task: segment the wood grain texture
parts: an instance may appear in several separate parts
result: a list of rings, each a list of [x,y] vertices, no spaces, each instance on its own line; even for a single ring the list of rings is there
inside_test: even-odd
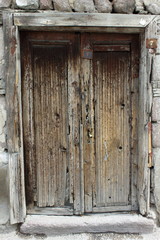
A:
[[[140,70],[140,76],[139,87],[139,113],[140,119],[139,117],[138,132],[138,150],[139,154],[138,163],[138,190],[139,188],[138,195],[138,199],[140,211],[142,215],[147,214],[150,208],[150,170],[148,167],[148,159],[149,147],[148,142],[149,144],[148,137],[149,139],[148,132],[148,124],[151,113],[152,99],[152,92],[151,79],[153,55],[149,53],[144,44],[147,38],[156,38],[157,30],[157,17],[154,22],[153,20],[146,28],[144,34],[141,34],[141,47]]]
[[[82,111],[83,133],[83,150],[84,172],[84,211],[87,212],[92,212],[93,204],[93,186],[95,183],[95,167],[94,140],[94,92],[92,66],[92,60],[81,58],[81,77]],[[81,35],[81,51],[84,49],[92,49],[92,47],[90,43],[90,35],[91,34],[87,33]]]
[[[100,206],[104,207],[110,205],[112,206],[117,205],[130,205],[130,174],[131,170],[130,155],[130,145],[131,137],[129,120],[131,116],[130,89],[130,54],[127,52],[110,52],[95,52],[94,65],[95,99],[96,103],[95,108],[95,127],[96,131],[95,135],[96,163],[96,206],[100,207]]]
[[[122,210],[124,205],[124,210],[129,209],[137,210],[137,169],[137,124],[138,114],[137,110],[138,94],[138,47],[136,48],[138,40],[138,36],[126,35],[98,34],[82,34],[81,49],[94,49],[92,67],[92,60],[82,59],[82,67],[85,62],[83,69],[88,69],[81,72],[82,86],[82,119],[84,126],[84,184],[85,212],[98,211],[109,211],[109,206],[115,211]],[[108,160],[108,155],[110,155],[111,161]],[[120,43],[124,44],[120,48]],[[91,138],[88,137],[91,132]],[[93,75],[94,80],[91,79]]]
[[[9,169],[10,183],[9,187],[10,189],[10,220],[11,224],[23,222],[26,214],[25,196],[24,187],[24,174],[23,155],[22,118],[21,95],[21,85],[20,60],[19,37],[17,28],[13,24],[13,15],[10,13],[4,13],[3,16],[4,39],[5,49],[5,69],[6,91],[6,99],[7,121],[7,146],[10,157]]]
[[[65,206],[65,200],[68,201],[65,197],[66,183],[67,161],[67,108],[66,100],[67,98],[67,59],[65,46],[61,45],[56,45],[54,46],[37,46],[33,47],[33,86],[34,90],[33,95],[34,103],[33,117],[35,120],[34,124],[35,144],[35,153],[37,169],[37,203],[39,207],[52,206]]]
[[[74,204],[74,211],[80,213],[81,211],[81,180],[80,167],[81,163],[80,158],[80,109],[79,54],[79,36],[75,34],[64,33],[60,35],[59,33],[39,34],[34,32],[29,34],[21,33],[22,53],[22,70],[23,116],[25,157],[26,179],[27,203],[30,210],[35,204],[40,207],[62,207]]]
[[[77,14],[71,13],[46,13],[48,14],[40,13],[34,13],[34,15],[30,13],[15,13],[14,16],[14,24],[18,26],[72,26],[85,26],[87,27],[91,26],[96,27],[94,26],[103,27],[116,27],[145,28],[155,17],[156,16],[148,15],[130,15],[130,21],[128,21],[128,15],[111,14],[95,13],[75,13]]]
[[[42,215],[53,216],[51,215],[58,216],[72,216],[73,214],[73,208],[71,207],[65,207],[67,208],[61,207],[44,207],[44,208],[42,207],[38,208],[40,207],[35,207],[32,209],[28,209],[27,213],[33,215]]]

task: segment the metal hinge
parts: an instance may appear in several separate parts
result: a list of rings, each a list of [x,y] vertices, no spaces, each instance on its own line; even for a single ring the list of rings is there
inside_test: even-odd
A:
[[[150,49],[149,50],[149,53],[154,54],[156,52],[157,46],[157,41],[159,41],[155,38],[150,38],[152,39],[146,39],[146,48]]]
[[[156,38],[152,38],[150,39],[146,39],[146,48],[157,48],[157,39]]]
[[[151,116],[148,123],[148,166],[150,169],[153,165],[152,158],[152,129]]]

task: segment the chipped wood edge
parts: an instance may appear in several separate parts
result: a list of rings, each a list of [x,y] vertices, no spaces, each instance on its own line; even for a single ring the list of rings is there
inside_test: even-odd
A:
[[[41,215],[60,216],[64,215],[62,216],[72,216],[73,214],[73,208],[69,207],[61,207],[63,208],[57,207],[39,207],[41,208],[37,207],[32,208],[34,209],[29,209],[27,210],[27,214],[36,215]]]

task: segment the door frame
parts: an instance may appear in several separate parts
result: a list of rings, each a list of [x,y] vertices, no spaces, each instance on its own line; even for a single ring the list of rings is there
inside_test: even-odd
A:
[[[7,11],[3,11],[3,18],[4,39],[5,55],[5,69],[6,91],[7,126],[7,147],[9,155],[9,181],[10,203],[10,224],[25,222],[26,212],[25,194],[24,171],[23,136],[22,119],[21,78],[20,45],[19,31],[26,30],[34,30],[38,31],[42,30],[49,31],[74,31],[99,32],[122,33],[138,33],[140,37],[140,48],[139,93],[139,117],[140,115],[138,126],[138,174],[137,178],[138,186],[138,199],[139,211],[143,216],[148,214],[150,207],[150,169],[148,165],[148,124],[150,120],[151,107],[152,103],[151,90],[151,83],[150,79],[151,75],[152,61],[154,55],[150,54],[146,46],[146,39],[156,38],[157,34],[157,21],[158,17],[153,15],[130,15],[125,14],[77,13],[17,13]],[[130,19],[128,22],[128,15]]]

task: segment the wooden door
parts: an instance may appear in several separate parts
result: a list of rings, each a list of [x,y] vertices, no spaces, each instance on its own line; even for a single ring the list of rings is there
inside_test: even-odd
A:
[[[50,33],[44,32],[38,33],[34,32],[22,33],[21,32],[22,76],[23,121],[24,141],[25,172],[26,186],[26,196],[28,211],[32,213],[37,212],[51,214],[73,214],[73,208],[76,214],[81,213],[81,207],[80,181],[79,154],[80,144],[79,140],[80,118],[80,102],[79,55],[79,35],[67,33]]]
[[[87,68],[87,71],[83,71],[82,84],[82,113],[84,144],[83,142],[84,178],[84,212],[101,212],[137,210],[137,191],[136,187],[137,175],[137,132],[138,110],[138,40],[137,36],[130,35],[104,34],[88,34],[82,34],[81,40],[82,56],[82,69]]]
[[[101,212],[137,209],[136,188],[137,144],[137,102],[138,97],[137,62],[138,54],[136,46],[138,37],[130,35],[77,33],[27,32],[21,32],[22,80],[23,118],[26,194],[28,213],[52,214],[61,215],[82,214],[86,212]]]

